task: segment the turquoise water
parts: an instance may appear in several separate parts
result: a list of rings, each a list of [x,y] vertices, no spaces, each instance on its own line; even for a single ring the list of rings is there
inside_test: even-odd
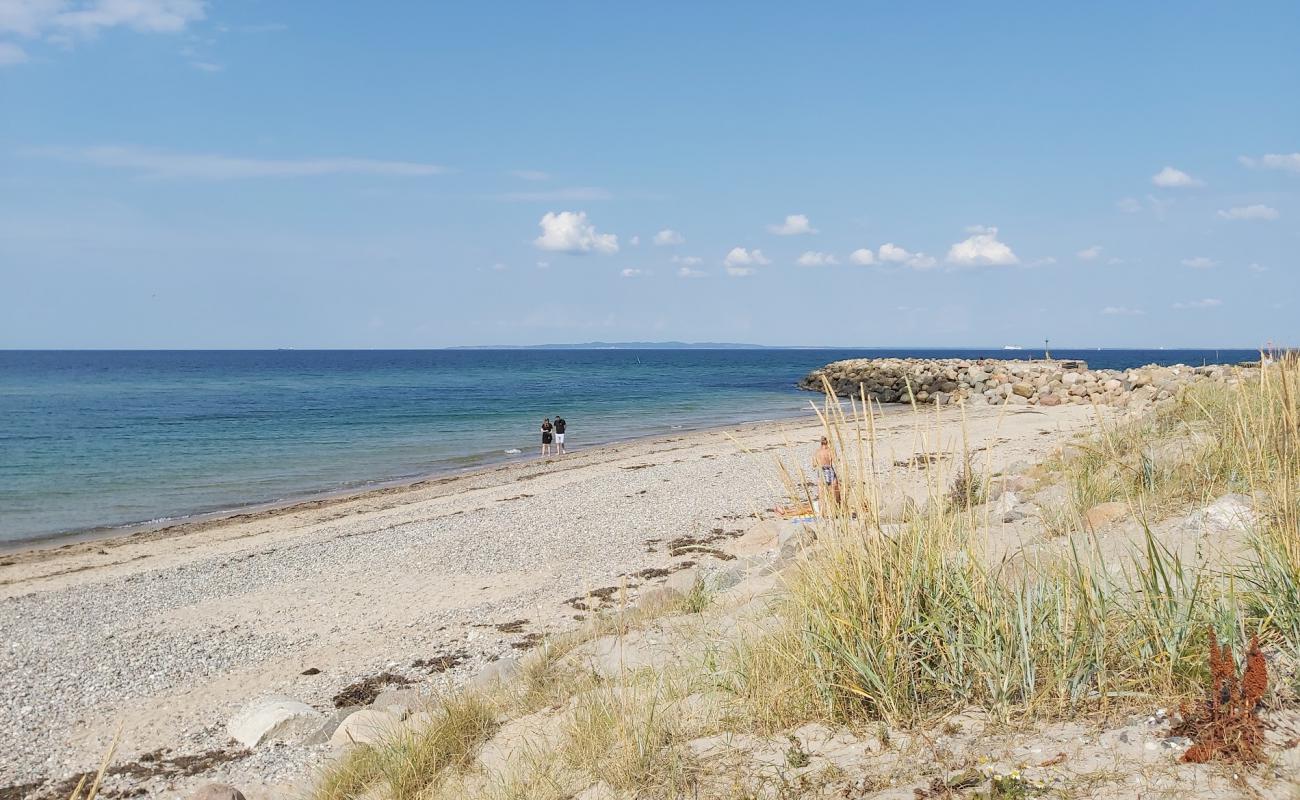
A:
[[[840,358],[880,355],[976,355],[967,351],[763,350],[431,350],[411,351],[0,351],[0,542],[173,519],[476,466],[535,455],[541,417],[562,414],[569,422],[569,448],[720,424],[792,416],[807,408],[810,395],[793,390],[794,381],[811,369]],[[1059,357],[1083,357],[1096,367],[1242,360],[1258,356],[1247,351],[1059,351]]]

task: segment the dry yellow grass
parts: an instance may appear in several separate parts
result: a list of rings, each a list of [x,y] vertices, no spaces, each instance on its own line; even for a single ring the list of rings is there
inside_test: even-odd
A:
[[[748,796],[740,783],[728,795],[717,780],[705,791],[684,744],[702,732],[675,712],[683,696],[706,689],[732,698],[724,723],[731,731],[772,734],[817,718],[863,727],[877,720],[907,727],[975,706],[1005,719],[1051,718],[1172,698],[1193,691],[1203,676],[1207,629],[1232,642],[1257,631],[1269,646],[1295,659],[1300,636],[1300,377],[1297,361],[1288,357],[1264,370],[1260,381],[1242,386],[1198,385],[1155,415],[1099,428],[1094,438],[1049,465],[1047,477],[1069,486],[1074,504],[1060,524],[1072,530],[1087,505],[1120,498],[1153,519],[1231,491],[1250,492],[1264,512],[1249,561],[1212,574],[1186,565],[1148,530],[1141,548],[1117,569],[1085,542],[1011,572],[988,564],[980,548],[981,501],[987,466],[971,458],[960,423],[946,431],[930,413],[916,410],[916,437],[923,451],[962,466],[965,481],[954,493],[949,471],[926,471],[929,497],[899,524],[882,520],[873,408],[866,398],[823,406],[826,431],[838,452],[844,499],[825,511],[818,525],[820,547],[792,580],[777,631],[742,643],[726,657],[687,674],[637,674],[624,685],[605,684],[563,657],[586,638],[630,630],[656,614],[700,611],[709,605],[705,595],[648,612],[620,609],[531,656],[520,679],[490,696],[448,697],[429,732],[353,753],[326,775],[315,796],[321,800],[370,796],[401,798],[568,798],[597,782],[641,797]],[[477,776],[468,765],[503,716],[564,708],[564,732],[552,749],[519,758],[508,775]],[[783,471],[793,499],[812,500],[801,470]],[[1162,458],[1169,443],[1191,447],[1192,459]]]

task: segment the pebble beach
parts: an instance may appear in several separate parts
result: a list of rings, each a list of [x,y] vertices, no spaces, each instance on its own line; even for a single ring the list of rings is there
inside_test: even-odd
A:
[[[10,745],[0,753],[1,797],[57,797],[58,781],[95,767],[120,726],[119,760],[147,766],[132,782],[150,796],[181,797],[196,784],[218,778],[240,785],[249,798],[299,796],[332,754],[329,746],[276,746],[246,750],[230,740],[227,723],[251,699],[278,694],[329,713],[342,691],[387,674],[429,691],[458,685],[496,659],[520,654],[548,635],[574,628],[595,611],[615,609],[689,561],[708,569],[726,567],[707,543],[748,529],[788,497],[779,480],[778,461],[793,470],[808,463],[822,429],[811,414],[801,420],[727,427],[574,452],[565,458],[533,461],[346,498],[121,537],[7,554],[0,569],[1,693],[14,699],[0,711]],[[1095,420],[1092,409],[1071,406],[1050,411],[985,409],[945,418],[974,441],[999,439],[990,466],[1033,456]],[[876,433],[884,459],[905,459],[921,446],[917,417],[900,409],[881,418]],[[948,445],[960,442],[954,427]]]

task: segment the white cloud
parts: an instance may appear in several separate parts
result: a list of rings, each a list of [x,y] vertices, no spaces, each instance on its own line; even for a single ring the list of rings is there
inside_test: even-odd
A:
[[[205,0],[92,0],[80,2],[69,0],[7,0],[0,4],[0,31],[31,38],[52,35],[92,37],[108,28],[125,27],[141,32],[170,33],[182,31],[191,23],[205,18]]]
[[[28,61],[28,56],[24,49],[11,43],[4,42],[0,42],[0,66],[4,66],[22,63]]]
[[[1216,266],[1218,262],[1207,257],[1201,256],[1182,259],[1181,264],[1187,267],[1198,269],[1207,269]]]
[[[1057,264],[1057,259],[1051,256],[1047,256],[1027,262],[1026,266],[1030,267],[1047,266]]]
[[[191,61],[190,64],[194,68],[207,73],[215,73],[223,71],[224,67],[223,65],[211,62],[199,61]]]
[[[639,235],[633,235],[629,240],[630,245],[635,247],[640,245],[640,239]]]
[[[931,268],[937,264],[935,259],[921,252],[913,253],[892,243],[885,243],[878,248],[877,257],[880,261],[901,264],[915,269],[922,270]]]
[[[1300,173],[1300,152],[1288,154],[1267,154],[1257,158],[1242,156],[1238,160],[1244,165],[1251,168],[1259,168],[1279,170]]]
[[[684,278],[700,278],[705,277],[708,273],[690,268],[686,266],[682,266],[678,271],[678,276]]]
[[[1077,258],[1084,261],[1093,261],[1100,257],[1103,248],[1099,245],[1093,245],[1075,253]]]
[[[1280,215],[1276,209],[1262,204],[1254,204],[1247,206],[1230,208],[1226,210],[1219,210],[1216,214],[1221,218],[1231,220],[1276,220]]]
[[[503,263],[498,262],[491,266],[491,270],[499,272],[505,271],[509,268]]]
[[[550,263],[546,261],[537,261],[536,264],[537,268],[542,270],[549,269]]]
[[[797,260],[797,265],[808,267],[839,264],[834,255],[818,251],[805,251]]]
[[[859,265],[872,265],[876,260],[873,251],[867,248],[860,248],[850,253],[849,260],[853,263]]]
[[[618,252],[619,248],[616,234],[600,234],[588,220],[585,212],[562,211],[564,212],[547,212],[539,222],[543,234],[533,241],[538,249],[576,254],[593,252],[609,254]]]
[[[1252,263],[1247,266],[1249,270],[1256,273],[1260,273],[1267,272],[1269,268],[1266,266],[1261,265],[1257,263]]]
[[[745,277],[753,275],[755,271],[752,267],[747,267],[727,266],[725,269],[727,275],[731,277]]]
[[[1205,299],[1174,303],[1172,307],[1176,309],[1206,309],[1222,306],[1222,301],[1215,298],[1205,298]]]
[[[1119,210],[1125,213],[1139,213],[1142,209],[1142,203],[1134,197],[1124,197],[1115,204]]]
[[[1140,316],[1145,314],[1144,310],[1120,306],[1107,306],[1101,310],[1100,314],[1111,316]]]
[[[703,262],[702,258],[694,256],[675,256],[670,259],[672,263],[681,264],[687,266],[693,266],[701,264]]]
[[[767,226],[767,230],[771,233],[782,236],[808,234],[814,234],[819,231],[812,228],[808,217],[802,214],[786,215],[784,223]]]
[[[512,176],[523,180],[532,181],[542,181],[549,180],[551,176],[546,172],[535,170],[513,170],[508,173]]]
[[[1019,260],[1009,246],[997,239],[998,228],[992,227],[976,226],[968,229],[972,236],[951,246],[946,257],[948,263],[960,266],[977,266],[981,265],[1004,266],[1019,264]]]
[[[1154,185],[1164,188],[1185,188],[1203,186],[1204,182],[1191,176],[1187,173],[1170,166],[1166,166],[1159,172],[1152,176],[1151,181]]]
[[[741,247],[735,247],[728,253],[724,259],[724,265],[729,268],[738,267],[746,267],[756,265],[766,265],[771,262],[763,255],[759,249],[749,251]]]
[[[545,202],[606,200],[612,197],[611,193],[601,187],[569,187],[550,190],[523,192],[509,192],[501,195],[501,199],[514,202]]]
[[[221,180],[269,177],[306,177],[343,174],[410,177],[440,174],[448,171],[443,166],[424,163],[352,158],[268,159],[245,158],[213,154],[191,154],[148,151],[129,147],[97,146],[85,148],[47,148],[29,151],[29,155],[49,157],[102,167],[134,170],[148,178]]]
[[[682,234],[671,229],[664,229],[656,233],[653,239],[653,243],[658,246],[667,246],[684,244],[686,240]]]
[[[626,268],[620,271],[621,276],[625,278],[633,278],[642,276],[648,274],[639,268]]]

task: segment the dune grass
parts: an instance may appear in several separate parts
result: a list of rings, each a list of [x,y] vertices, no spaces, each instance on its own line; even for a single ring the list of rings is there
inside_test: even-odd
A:
[[[1253,635],[1294,666],[1300,655],[1300,363],[1286,357],[1248,384],[1199,384],[1153,413],[1118,422],[1100,418],[1096,433],[1037,470],[1042,485],[1060,484],[1067,498],[1053,547],[1021,563],[992,562],[981,547],[991,469],[971,452],[958,416],[955,430],[916,408],[914,438],[928,467],[924,472],[928,498],[909,504],[907,513],[886,515],[873,409],[864,396],[846,408],[827,399],[824,426],[838,453],[842,498],[821,508],[818,550],[788,578],[788,596],[778,607],[781,626],[686,674],[630,675],[623,684],[602,681],[564,657],[585,639],[630,630],[657,614],[700,613],[713,601],[704,593],[649,611],[617,610],[529,655],[521,676],[485,695],[446,697],[429,730],[355,751],[328,772],[314,796],[320,800],[366,797],[568,798],[595,784],[640,797],[733,796],[704,787],[685,742],[710,730],[686,720],[680,706],[691,693],[711,692],[727,698],[725,730],[776,736],[813,719],[867,729],[878,724],[882,743],[890,727],[929,726],[952,713],[980,709],[1001,720],[1026,721],[1150,707],[1196,694],[1205,680],[1209,635],[1237,645]],[[1261,514],[1239,564],[1189,563],[1145,524],[1229,493],[1249,494]],[[564,724],[553,747],[515,758],[506,774],[480,775],[470,766],[479,748],[505,718],[541,712]],[[1133,550],[1117,560],[1081,522],[1090,506],[1112,501],[1125,502],[1143,527]],[[813,500],[800,470],[783,470],[793,500]]]
[[[847,411],[828,403],[825,423],[850,477],[842,505],[831,505],[821,526],[821,550],[793,582],[788,629],[768,643],[774,652],[748,656],[741,691],[760,700],[798,688],[827,715],[842,720],[880,719],[905,726],[973,706],[1006,718],[1040,718],[1168,700],[1192,694],[1205,677],[1208,631],[1235,643],[1258,631],[1279,650],[1295,654],[1300,635],[1300,546],[1297,526],[1300,432],[1297,427],[1297,361],[1284,357],[1247,385],[1199,384],[1153,414],[1120,423],[1102,423],[1096,438],[1049,463],[1046,475],[1066,485],[1074,519],[1096,503],[1121,499],[1146,521],[1232,491],[1252,493],[1269,512],[1250,539],[1257,557],[1226,572],[1186,564],[1144,524],[1143,543],[1120,564],[1106,562],[1093,536],[1070,540],[1070,546],[1013,571],[987,562],[980,545],[968,453],[956,454],[962,469],[948,492],[934,479],[924,509],[883,534],[870,470],[871,408],[864,397]],[[772,712],[804,705],[789,697]]]
[[[428,725],[403,727],[378,743],[353,748],[324,775],[315,792],[316,800],[343,800],[360,796],[368,791],[380,791],[379,796],[396,800],[412,800],[419,797],[448,773],[469,763],[481,745],[490,738],[498,726],[498,707],[488,698],[474,692],[462,692],[439,699],[433,707],[433,718]]]

